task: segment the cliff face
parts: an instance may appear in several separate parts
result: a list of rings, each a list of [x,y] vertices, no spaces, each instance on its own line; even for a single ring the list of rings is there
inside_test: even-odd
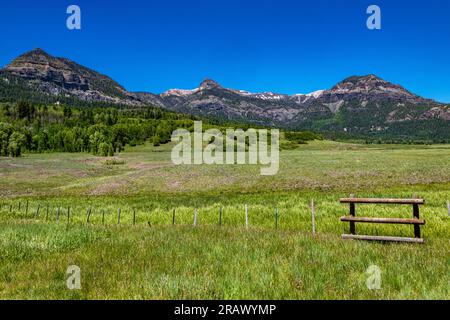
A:
[[[89,86],[88,79],[77,73],[63,59],[53,58],[40,49],[36,49],[21,56],[16,59],[4,69],[12,74],[31,80],[50,82],[56,84],[65,89],[72,90],[89,90]]]
[[[75,97],[85,101],[102,101],[106,102],[132,104],[134,100],[122,86],[110,78],[95,71],[80,65],[67,59],[54,57],[40,49],[35,49],[20,56],[14,60],[1,71],[13,76],[19,77],[27,82],[32,89],[39,90],[44,94],[53,95],[66,95]]]

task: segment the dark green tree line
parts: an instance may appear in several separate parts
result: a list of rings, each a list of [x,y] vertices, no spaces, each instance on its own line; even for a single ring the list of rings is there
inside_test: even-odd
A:
[[[192,127],[193,122],[191,117],[165,111],[158,108],[150,107],[133,110],[112,108],[95,108],[91,109],[52,105],[35,105],[22,101],[15,104],[0,104],[0,156],[19,156],[24,152],[89,152],[95,155],[104,156],[111,156],[123,150],[126,145],[134,146],[143,143],[148,140],[152,141],[157,145],[169,142],[172,131],[180,127],[187,128]]]

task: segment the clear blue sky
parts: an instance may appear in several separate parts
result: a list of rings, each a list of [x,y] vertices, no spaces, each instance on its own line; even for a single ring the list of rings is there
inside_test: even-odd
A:
[[[209,0],[123,1],[63,0],[43,1],[3,1],[0,5],[0,66],[4,65],[23,52],[39,47],[54,55],[66,57],[110,76],[132,91],[147,91],[158,93],[171,88],[194,88],[206,77],[213,78],[224,86],[258,92],[267,91],[294,94],[328,88],[349,75],[376,74],[385,79],[400,84],[420,95],[450,103],[450,0],[411,1],[403,0],[290,0]],[[69,31],[66,27],[66,7],[71,4],[80,5],[82,12],[82,31]],[[366,9],[371,4],[378,4],[382,10],[382,31],[371,31],[366,28]]]

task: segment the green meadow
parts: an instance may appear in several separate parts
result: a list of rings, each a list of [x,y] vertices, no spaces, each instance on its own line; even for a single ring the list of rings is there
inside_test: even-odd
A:
[[[448,299],[450,278],[450,218],[447,207],[450,196],[450,145],[369,145],[323,141],[315,141],[280,153],[280,170],[276,176],[260,176],[260,166],[248,165],[173,165],[170,159],[172,143],[155,147],[150,144],[127,148],[114,158],[98,157],[83,153],[60,153],[26,154],[18,158],[0,158],[0,298],[7,299]],[[339,198],[351,195],[358,197],[404,198],[421,197],[427,202],[419,209],[427,224],[421,228],[425,244],[378,243],[342,240],[340,235],[348,232],[349,225],[338,220],[349,212],[348,205],[339,204]],[[356,205],[356,216],[412,218],[411,206]],[[356,224],[357,233],[362,234],[414,237],[413,226]],[[81,268],[81,290],[68,290],[66,270],[72,264]],[[366,271],[373,264],[381,269],[381,289],[368,290]],[[315,206],[316,234],[312,235],[311,200]],[[248,206],[248,227],[245,223],[245,206]]]

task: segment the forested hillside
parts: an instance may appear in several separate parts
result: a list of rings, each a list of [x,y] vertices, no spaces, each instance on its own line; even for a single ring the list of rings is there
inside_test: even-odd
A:
[[[173,130],[177,128],[190,128],[193,124],[193,117],[165,111],[158,108],[150,107],[139,109],[97,108],[81,108],[52,105],[36,105],[22,101],[14,104],[8,103],[0,104],[0,156],[19,156],[23,152],[90,152],[95,155],[106,156],[122,151],[125,145],[136,145],[150,139],[157,145],[169,141]]]

